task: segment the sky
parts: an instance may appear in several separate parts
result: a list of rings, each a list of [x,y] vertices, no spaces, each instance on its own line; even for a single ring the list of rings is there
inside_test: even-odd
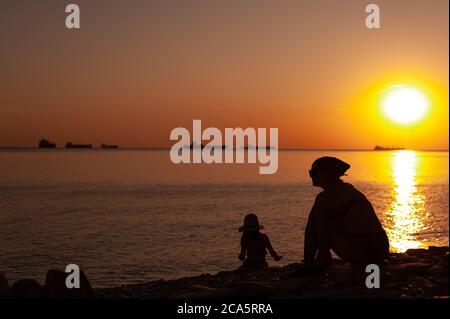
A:
[[[275,127],[279,129],[279,146],[283,148],[334,149],[369,149],[378,144],[420,149],[448,149],[449,139],[448,108],[448,40],[449,0],[377,1],[381,11],[381,29],[367,29],[365,8],[371,1],[297,0],[167,0],[153,1],[85,0],[61,1],[7,0],[0,3],[0,146],[35,146],[41,137],[46,137],[62,146],[68,141],[98,145],[102,143],[118,144],[122,147],[170,147],[174,142],[169,139],[170,131],[179,126],[192,130],[192,120],[200,119],[205,127]],[[425,94],[430,104],[428,114],[418,122],[407,126],[394,123],[380,113],[381,98],[392,85],[411,85]],[[70,30],[65,27],[65,5],[77,3],[81,10],[81,29]]]

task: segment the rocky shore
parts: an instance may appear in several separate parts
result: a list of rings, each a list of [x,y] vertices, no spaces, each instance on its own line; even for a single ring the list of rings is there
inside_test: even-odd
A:
[[[351,268],[351,266],[339,260],[334,260],[332,269],[328,274],[312,277],[292,277],[291,273],[297,269],[300,264],[290,264],[283,267],[272,267],[250,273],[239,271],[223,271],[213,275],[209,274],[172,280],[160,280],[138,285],[128,285],[114,288],[96,289],[95,293],[98,298],[156,298],[189,299],[263,298],[272,299],[294,299],[339,298],[386,298],[390,299],[405,298],[448,298],[449,292],[448,264],[449,266],[449,247],[430,247],[426,249],[412,249],[400,254],[392,253],[386,265],[382,267],[381,276],[381,287],[377,289],[368,289],[365,284],[366,274]]]

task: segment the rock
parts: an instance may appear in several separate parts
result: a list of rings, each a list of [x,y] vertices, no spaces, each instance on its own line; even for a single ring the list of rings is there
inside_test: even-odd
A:
[[[449,252],[449,247],[444,247],[430,246],[428,249],[430,253],[436,254],[444,256],[445,254]]]
[[[2,296],[6,294],[9,289],[9,284],[7,279],[5,275],[1,272],[0,273],[0,296]]]
[[[399,286],[400,288],[400,283],[397,281],[393,281],[395,282],[388,282],[388,283],[384,285],[384,288],[388,290],[398,290]]]
[[[391,255],[388,260],[388,264],[394,264],[410,262],[416,261],[416,257],[412,256],[407,256],[406,254],[400,255],[397,254],[397,256],[393,256]]]
[[[430,274],[434,275],[432,276],[436,276],[440,277],[448,275],[449,271],[448,264],[446,265],[442,264],[438,264],[433,266],[430,268]]]
[[[282,269],[283,267],[280,265],[273,265],[269,267],[268,266],[267,271],[278,271]]]
[[[422,277],[418,276],[412,280],[412,283],[415,288],[416,287],[420,288],[429,287],[431,283],[430,282],[430,281]]]
[[[430,296],[441,296],[439,295],[447,296],[449,293],[448,277],[445,279],[443,279],[435,280],[432,287],[428,290]]]
[[[405,254],[409,256],[418,256],[423,254],[427,252],[427,249],[420,248],[418,249],[408,249]]]
[[[412,262],[410,263],[406,263],[387,266],[387,270],[393,273],[396,272],[400,272],[407,275],[412,274],[426,274],[431,269],[431,265],[423,262]]]

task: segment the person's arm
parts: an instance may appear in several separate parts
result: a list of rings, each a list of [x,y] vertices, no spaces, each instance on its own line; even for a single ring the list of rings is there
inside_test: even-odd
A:
[[[245,243],[243,239],[241,239],[241,251],[238,258],[242,261],[243,260],[245,259],[246,253],[246,248]]]
[[[308,218],[304,233],[304,261],[306,265],[311,266],[313,265],[316,254],[318,249],[316,239],[314,228],[314,205],[312,209]]]
[[[273,248],[270,241],[269,237],[266,234],[265,238],[266,242],[266,247],[271,256],[277,261],[281,260],[282,256],[279,256]]]
[[[314,214],[314,228],[316,243],[319,250],[323,250],[325,251],[330,249],[329,236],[329,215],[327,206],[326,206],[322,197],[321,196],[315,205]]]
[[[323,253],[329,250],[329,232],[328,211],[325,203],[323,192],[317,196],[308,218],[308,220],[305,228],[304,251],[304,261],[306,265],[312,266],[314,263],[317,255],[320,250]]]

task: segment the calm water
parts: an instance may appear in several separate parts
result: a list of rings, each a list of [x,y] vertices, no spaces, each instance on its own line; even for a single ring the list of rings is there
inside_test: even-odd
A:
[[[313,159],[326,155],[338,156],[352,165],[346,179],[366,194],[373,203],[390,236],[393,251],[403,251],[412,247],[424,247],[428,245],[448,245],[448,152],[418,152],[408,151],[386,152],[280,152],[278,173],[274,175],[259,175],[257,164],[213,165],[175,165],[170,162],[168,151],[111,151],[24,150],[20,151],[0,151],[0,270],[6,273],[10,281],[25,277],[31,277],[43,281],[46,270],[53,267],[61,268],[70,263],[79,263],[95,286],[114,286],[127,283],[137,283],[160,278],[166,279],[230,269],[238,267],[239,237],[238,229],[246,212],[256,212],[265,226],[274,246],[284,258],[281,264],[300,261],[302,257],[303,231],[309,209],[318,190],[310,185],[308,170]]]

